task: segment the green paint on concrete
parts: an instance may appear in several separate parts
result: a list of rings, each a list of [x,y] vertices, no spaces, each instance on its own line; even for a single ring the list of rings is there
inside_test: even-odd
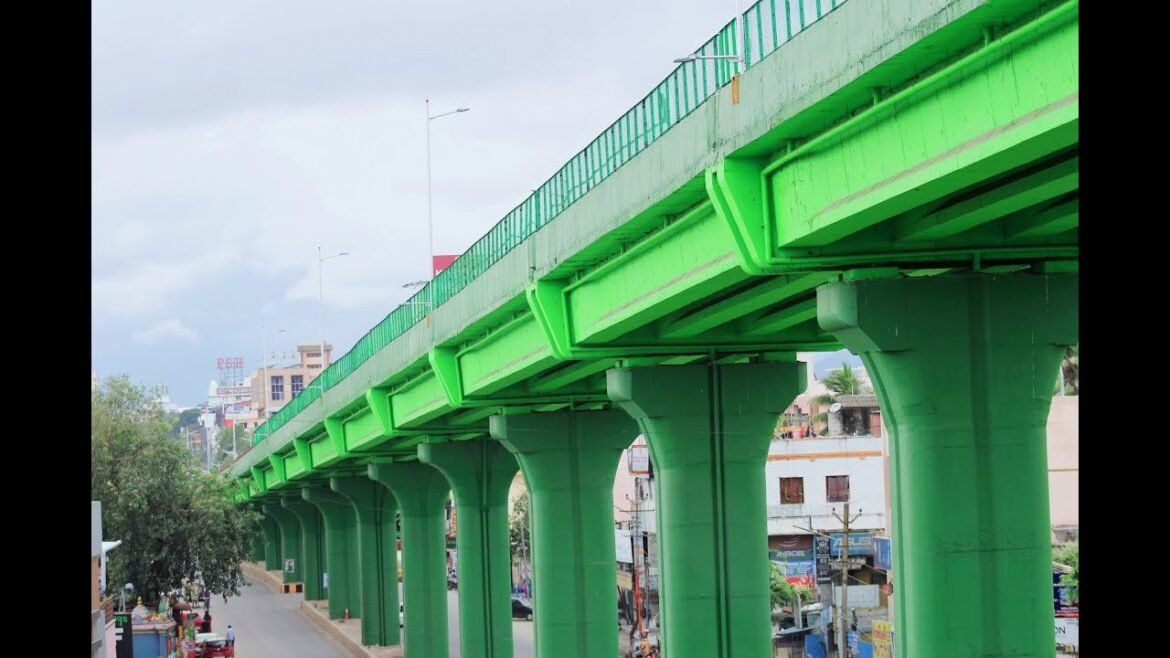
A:
[[[729,157],[707,170],[705,177],[707,191],[717,215],[727,228],[737,253],[740,266],[746,273],[757,275],[765,273],[769,264],[768,257],[771,252],[769,232],[765,230],[768,214],[765,206],[763,176],[763,163],[756,159]]]
[[[485,338],[463,348],[459,355],[459,368],[464,395],[468,397],[480,397],[492,394],[547,368],[553,360],[544,331],[531,314],[526,314],[492,332]]]
[[[620,411],[499,414],[490,419],[491,434],[516,456],[525,476],[531,500],[535,642],[537,658],[616,658],[618,653],[616,622],[616,555],[613,537],[613,481],[620,456],[638,434],[635,422]]]
[[[566,283],[562,281],[538,280],[529,285],[525,292],[527,302],[533,317],[539,326],[554,357],[562,360],[571,358],[573,345],[571,340],[569,319],[565,296]]]
[[[806,366],[794,361],[745,364],[671,366],[612,369],[606,374],[609,397],[636,420],[650,447],[656,476],[658,527],[662,589],[662,634],[664,655],[680,658],[768,658],[772,657],[764,467],[777,420],[806,385]]]
[[[282,571],[284,583],[291,583],[302,582],[302,540],[300,522],[297,516],[290,511],[284,508],[280,502],[264,503],[263,508],[266,515],[273,519],[279,527],[280,533],[280,563],[278,567]],[[289,570],[287,566],[289,560],[292,560],[293,569]]]
[[[418,452],[420,461],[437,469],[447,477],[455,496],[460,640],[462,658],[511,658],[513,649],[512,634],[508,491],[518,468],[515,457],[495,440],[480,440],[419,445]]]
[[[392,416],[395,422],[396,433],[405,427],[421,424],[438,417],[452,409],[448,404],[448,394],[441,381],[436,375],[432,365],[432,370],[420,376],[404,386],[390,397]]]
[[[282,570],[281,551],[281,536],[280,527],[272,516],[265,514],[262,520],[262,525],[264,536],[264,551],[263,560],[265,564],[265,569],[269,571],[278,570]],[[260,512],[264,512],[264,507],[262,504]]]
[[[446,658],[449,654],[448,631],[445,508],[451,488],[441,473],[433,467],[419,463],[369,464],[368,472],[371,479],[389,488],[398,500],[401,515],[403,564],[403,597],[406,658]]]
[[[304,587],[304,599],[310,601],[326,599],[323,583],[323,575],[326,570],[325,539],[324,523],[321,514],[315,506],[304,501],[300,496],[300,491],[296,491],[296,499],[290,496],[282,499],[282,505],[299,518],[301,530],[301,559],[302,563],[299,567]]]
[[[1054,382],[1065,347],[1077,342],[1078,274],[1007,274],[876,280],[826,285],[818,290],[819,322],[863,359],[881,403],[890,436],[890,484],[895,590],[895,642],[898,658],[993,656],[1051,658],[1054,644],[1046,428]]]
[[[329,618],[342,619],[347,608],[352,618],[360,616],[360,591],[358,561],[356,557],[356,516],[353,506],[347,498],[331,491],[326,485],[305,486],[302,491],[303,499],[317,507],[323,519],[325,528],[326,573],[328,577],[327,591],[329,606]]]
[[[445,347],[436,347],[429,353],[429,360],[432,370],[446,397],[448,406],[454,409],[462,406],[464,396],[458,356],[455,348]]]
[[[253,535],[251,541],[250,560],[253,562],[263,562],[265,559],[265,529],[261,526]]]
[[[268,458],[271,475],[275,477],[270,477],[268,472],[265,475],[265,481],[270,488],[278,488],[287,481],[287,474],[285,466],[286,459],[284,455],[276,454],[271,454]]]
[[[398,619],[399,599],[398,595],[397,562],[396,500],[389,490],[365,477],[335,477],[330,480],[330,489],[351,501],[356,517],[357,540],[350,552],[350,560],[357,564],[360,583],[360,620],[363,646],[387,646],[399,644],[401,640]]]

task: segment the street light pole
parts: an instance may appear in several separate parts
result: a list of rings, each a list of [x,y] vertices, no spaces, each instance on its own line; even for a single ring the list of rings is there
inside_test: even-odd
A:
[[[431,163],[430,128],[431,121],[452,114],[466,112],[471,109],[467,107],[460,107],[454,110],[431,116],[428,97],[425,101],[426,109],[426,147],[427,151],[426,160],[427,177],[428,229],[429,260],[428,269],[428,281],[434,277],[434,244],[432,190]]]
[[[325,367],[326,341],[325,341],[324,318],[323,283],[323,263],[328,260],[339,257],[349,255],[349,252],[343,252],[327,257],[322,257],[321,252],[321,247],[319,244],[317,248],[318,252],[319,306],[319,324],[321,340],[320,346],[321,352],[321,361],[322,373]]]
[[[737,11],[735,19],[738,42],[736,46],[738,51],[737,55],[699,55],[695,53],[673,60],[677,63],[683,63],[702,60],[733,61],[737,64],[737,75],[741,75],[746,68],[746,57],[747,36],[744,31],[745,25],[743,18],[742,0],[737,0]]]

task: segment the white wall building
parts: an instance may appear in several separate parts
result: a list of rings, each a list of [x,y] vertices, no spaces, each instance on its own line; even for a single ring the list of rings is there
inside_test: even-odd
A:
[[[882,437],[852,437],[848,438],[822,438],[795,440],[774,440],[771,445],[765,470],[769,535],[808,535],[810,530],[839,532],[842,523],[832,514],[834,509],[841,515],[842,504],[828,502],[829,477],[847,479],[834,481],[848,484],[852,516],[860,515],[851,527],[860,530],[876,530],[886,528]],[[786,494],[782,497],[782,486],[787,486]]]

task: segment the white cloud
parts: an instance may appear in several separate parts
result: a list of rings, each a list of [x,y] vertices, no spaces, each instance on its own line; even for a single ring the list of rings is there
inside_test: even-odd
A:
[[[181,320],[173,318],[161,321],[146,329],[134,333],[132,337],[136,342],[151,345],[168,340],[181,340],[195,343],[199,338],[197,332],[183,324]]]

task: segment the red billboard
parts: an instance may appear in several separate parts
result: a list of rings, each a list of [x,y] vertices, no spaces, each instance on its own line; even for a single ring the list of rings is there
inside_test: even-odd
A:
[[[433,270],[432,277],[436,276],[448,267],[458,258],[458,255],[435,255],[432,257],[433,263]]]

